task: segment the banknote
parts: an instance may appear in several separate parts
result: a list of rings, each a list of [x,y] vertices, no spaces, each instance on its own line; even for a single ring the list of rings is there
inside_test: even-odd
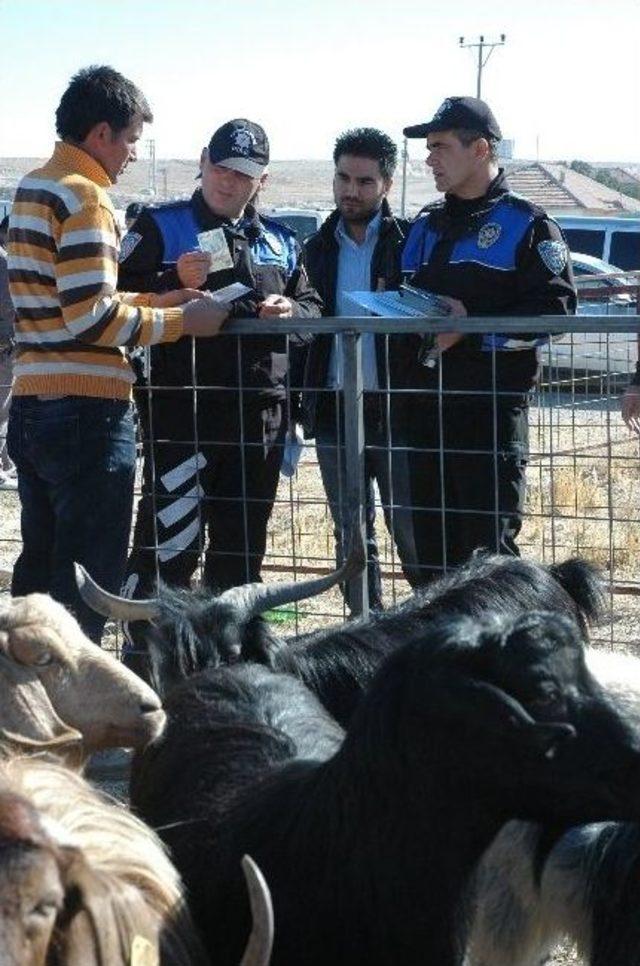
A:
[[[229,269],[233,267],[233,263],[230,251],[222,228],[217,228],[202,232],[197,236],[200,249],[209,254],[211,262],[210,273],[214,273],[225,269]]]

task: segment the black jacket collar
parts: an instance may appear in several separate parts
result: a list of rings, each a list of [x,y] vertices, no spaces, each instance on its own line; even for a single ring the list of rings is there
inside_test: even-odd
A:
[[[246,206],[244,215],[240,222],[236,225],[228,218],[217,215],[209,208],[202,194],[202,190],[198,187],[192,196],[191,203],[196,219],[202,230],[208,230],[219,227],[223,227],[236,234],[250,238],[259,236],[262,230],[259,216],[255,208],[250,203]]]
[[[483,196],[473,199],[461,199],[449,194],[445,195],[444,201],[434,208],[430,217],[431,223],[435,229],[441,232],[444,237],[455,238],[472,230],[510,190],[506,179],[505,170],[501,168]]]
[[[325,246],[336,246],[335,232],[341,216],[340,211],[336,208],[327,219],[319,230],[319,234],[322,241]],[[405,233],[398,221],[392,213],[388,200],[384,198],[381,206],[382,220],[380,228],[380,235],[386,234],[394,228],[402,238]]]
[[[467,215],[490,207],[505,194],[509,191],[504,169],[500,168],[497,175],[491,182],[485,194],[478,198],[472,199],[461,199],[453,195],[446,194],[444,206],[454,218],[460,214]]]

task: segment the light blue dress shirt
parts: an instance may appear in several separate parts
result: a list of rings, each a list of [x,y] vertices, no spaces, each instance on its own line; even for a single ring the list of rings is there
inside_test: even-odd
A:
[[[340,317],[362,314],[362,310],[357,307],[349,297],[349,291],[368,291],[371,286],[371,263],[379,235],[383,214],[379,211],[368,224],[363,242],[359,245],[348,233],[341,217],[335,229],[335,236],[339,248],[336,287],[336,315]],[[375,334],[365,332],[362,337],[363,367],[363,386],[366,391],[374,391],[379,388],[375,347]],[[342,388],[344,383],[344,368],[341,336],[335,336],[329,362],[328,388]]]

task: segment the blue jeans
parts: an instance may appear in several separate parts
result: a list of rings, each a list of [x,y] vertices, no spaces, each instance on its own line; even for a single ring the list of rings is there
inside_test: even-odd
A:
[[[96,642],[100,642],[105,620],[82,602],[75,584],[73,562],[79,562],[107,590],[118,593],[124,572],[132,517],[136,451],[133,405],[126,401],[70,396],[47,400],[32,396],[13,396],[9,415],[8,436],[9,453],[17,468],[21,515],[22,551],[13,570],[12,595],[21,596],[34,592],[48,593],[71,609],[87,635]]]

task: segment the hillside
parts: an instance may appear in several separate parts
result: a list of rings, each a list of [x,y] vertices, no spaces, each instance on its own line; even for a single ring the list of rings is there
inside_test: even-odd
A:
[[[311,207],[328,208],[333,206],[332,191],[333,165],[331,161],[298,160],[294,161],[273,161],[270,166],[270,178],[261,200],[263,207]],[[181,159],[159,160],[156,164],[156,195],[158,200],[189,195],[193,191],[198,168],[195,162]],[[146,160],[140,160],[129,167],[111,193],[116,207],[124,207],[130,200],[144,200],[150,197],[150,163]],[[436,195],[432,178],[421,163],[411,162],[408,170],[407,183],[407,212],[413,214]],[[11,198],[18,180],[26,173],[40,164],[42,159],[26,158],[2,158],[0,162],[0,200]],[[400,206],[400,189],[401,175],[398,171],[397,183],[392,192],[391,203],[397,211]]]

